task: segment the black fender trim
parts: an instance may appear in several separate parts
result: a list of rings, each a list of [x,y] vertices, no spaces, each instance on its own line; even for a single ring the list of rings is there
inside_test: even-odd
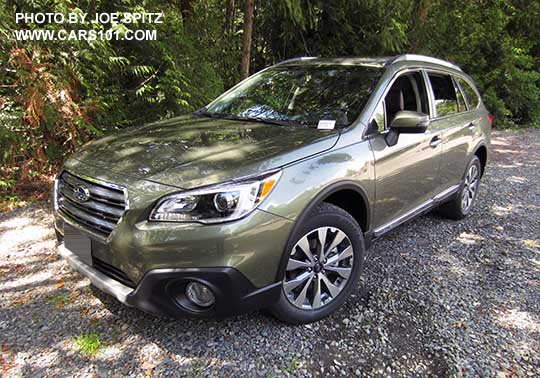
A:
[[[475,146],[473,150],[473,154],[476,154],[480,147],[485,147],[489,155],[489,150],[485,141],[481,140],[483,141],[478,142]]]
[[[476,145],[473,150],[473,151],[472,155],[476,155],[476,154],[481,147],[484,147],[486,150],[486,160],[485,165],[483,168],[481,177],[483,176],[485,172],[485,168],[486,168],[489,161],[490,155],[490,150],[484,140],[483,140],[476,144]]]
[[[321,203],[332,194],[342,190],[353,190],[362,196],[367,209],[366,217],[368,229],[371,221],[371,210],[368,199],[367,194],[362,186],[351,180],[344,180],[332,184],[326,187],[318,193],[302,211],[295,221],[295,223],[289,235],[285,249],[282,253],[277,273],[276,281],[280,283],[284,275],[288,259],[288,252],[293,246],[294,242],[293,238],[303,222],[309,215],[314,208]],[[371,245],[372,235],[370,231],[363,230],[364,234],[365,247],[366,251]]]

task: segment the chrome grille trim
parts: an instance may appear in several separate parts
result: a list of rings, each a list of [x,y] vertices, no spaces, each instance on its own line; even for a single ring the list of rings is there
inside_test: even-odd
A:
[[[59,176],[55,185],[57,211],[63,216],[90,232],[103,238],[107,238],[117,225],[128,206],[127,191],[124,187],[85,176],[79,175],[76,176],[64,170]],[[84,201],[78,200],[75,194],[76,188],[83,187],[89,191],[89,198]]]

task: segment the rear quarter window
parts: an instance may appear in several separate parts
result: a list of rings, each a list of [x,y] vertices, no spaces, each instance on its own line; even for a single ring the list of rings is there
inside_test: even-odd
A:
[[[469,106],[470,110],[474,109],[478,107],[480,101],[477,94],[476,93],[468,83],[464,80],[460,78],[456,78],[460,86],[463,91]]]

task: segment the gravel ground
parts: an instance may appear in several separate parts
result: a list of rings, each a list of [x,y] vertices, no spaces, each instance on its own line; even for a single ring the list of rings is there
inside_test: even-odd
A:
[[[520,132],[496,132],[493,140],[494,154],[481,188],[476,210],[463,222],[446,221],[434,215],[424,216],[402,227],[375,244],[368,254],[362,284],[343,308],[331,317],[312,325],[292,327],[281,324],[262,311],[222,321],[186,319],[175,321],[149,316],[137,310],[124,307],[92,287],[56,256],[50,213],[46,204],[29,206],[0,216],[0,377],[35,376],[263,376],[451,376],[528,377],[540,374],[540,142],[540,129]]]

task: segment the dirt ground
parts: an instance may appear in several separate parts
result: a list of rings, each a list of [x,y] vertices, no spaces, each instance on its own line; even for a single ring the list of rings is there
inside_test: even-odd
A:
[[[228,376],[232,377],[337,376],[532,377],[540,376],[540,171],[540,129],[516,132],[495,132],[493,142],[493,154],[481,186],[476,210],[466,220],[459,222],[445,220],[431,213],[401,227],[374,245],[368,253],[361,285],[340,311],[318,323],[295,327],[281,324],[262,311],[221,321],[189,319],[173,320],[154,317],[124,306],[90,286],[89,281],[73,271],[56,255],[49,203],[39,203],[0,215],[0,377],[33,376],[99,377],[110,376]]]

